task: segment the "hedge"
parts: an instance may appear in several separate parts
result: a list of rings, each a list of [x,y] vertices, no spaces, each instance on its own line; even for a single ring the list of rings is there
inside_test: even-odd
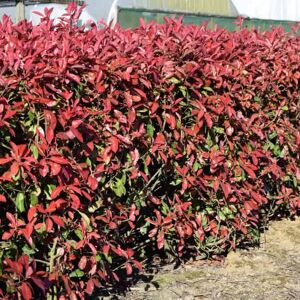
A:
[[[0,213],[0,297],[7,299],[43,299],[50,295],[63,299],[84,299],[130,279],[147,265],[155,255],[184,261],[187,256],[209,257],[227,252],[242,243],[255,242],[263,225],[272,217],[292,216],[299,212],[300,202],[300,58],[300,37],[277,27],[265,32],[243,29],[232,32],[219,28],[211,30],[201,25],[183,25],[180,19],[166,19],[164,24],[149,23],[132,30],[93,24],[77,27],[76,23],[82,10],[72,3],[57,24],[50,18],[51,10],[46,9],[38,26],[26,21],[15,24],[5,15],[0,24],[0,199],[2,206]]]

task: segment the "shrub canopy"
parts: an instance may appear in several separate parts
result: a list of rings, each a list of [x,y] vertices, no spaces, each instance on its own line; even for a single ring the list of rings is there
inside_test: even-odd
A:
[[[71,4],[57,25],[50,17],[51,10],[46,10],[39,25],[34,26],[26,20],[14,25],[8,17],[3,17],[0,28],[0,199],[2,203],[0,237],[0,296],[14,299],[20,294],[25,300],[43,298],[47,292],[72,299],[85,298],[98,288],[105,289],[115,282],[131,276],[142,269],[155,253],[184,259],[187,255],[209,256],[226,252],[243,241],[254,241],[258,238],[260,225],[274,215],[295,214],[300,206],[300,138],[299,123],[300,37],[277,28],[266,32],[243,29],[233,32],[218,28],[212,31],[204,26],[183,25],[181,20],[166,19],[164,24],[149,23],[132,30],[91,25],[87,28],[74,26],[82,10]]]

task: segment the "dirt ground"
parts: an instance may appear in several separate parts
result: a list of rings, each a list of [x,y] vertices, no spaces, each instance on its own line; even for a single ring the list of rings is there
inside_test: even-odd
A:
[[[149,283],[141,282],[131,288],[131,290],[123,299],[137,300],[148,299],[162,300],[177,299],[191,300],[194,299],[218,299],[227,300],[241,299],[250,300],[269,299],[273,300],[280,299],[300,299],[300,217],[294,221],[284,220],[272,223],[269,228],[262,237],[261,246],[258,248],[253,248],[249,250],[238,250],[229,254],[222,264],[206,265],[202,263],[204,262],[188,264],[175,270],[170,266],[157,274],[154,277]]]

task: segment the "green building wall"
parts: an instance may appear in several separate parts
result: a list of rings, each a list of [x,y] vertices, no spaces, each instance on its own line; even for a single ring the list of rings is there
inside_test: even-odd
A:
[[[236,26],[232,23],[235,21],[238,14],[234,6],[230,0],[141,0],[135,0],[133,8],[128,8],[118,7],[118,21],[121,26],[127,28],[133,28],[139,26],[139,19],[142,18],[147,22],[154,20],[159,23],[163,23],[165,15],[169,17],[183,15],[183,22],[185,23],[200,24],[207,21],[209,27],[213,28],[216,24],[229,30],[235,30]],[[294,22],[272,20],[252,19],[245,19],[244,26],[251,28],[252,27],[258,27],[262,30],[268,29],[272,26],[283,26],[286,30],[290,31],[290,25]],[[244,0],[248,2],[252,0]]]

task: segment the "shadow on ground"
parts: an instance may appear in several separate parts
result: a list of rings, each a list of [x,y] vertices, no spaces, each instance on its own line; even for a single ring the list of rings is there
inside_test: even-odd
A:
[[[227,300],[242,299],[249,300],[270,299],[274,300],[278,299],[300,299],[300,217],[293,221],[285,220],[273,222],[262,237],[260,247],[255,249],[245,250],[239,250],[228,255],[222,264],[205,264],[201,261],[187,264],[175,270],[170,266],[157,274],[148,282],[141,282],[134,286],[126,296],[117,299],[141,300],[144,299],[150,300],[151,299],[159,300],[180,299],[188,300],[197,299],[218,299]]]

